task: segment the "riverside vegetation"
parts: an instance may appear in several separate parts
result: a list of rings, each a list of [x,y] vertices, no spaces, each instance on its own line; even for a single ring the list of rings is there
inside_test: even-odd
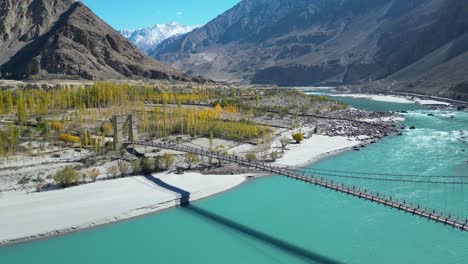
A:
[[[91,85],[59,86],[48,88],[12,88],[0,90],[0,166],[6,171],[0,177],[6,183],[2,190],[29,188],[35,186],[37,190],[93,182],[99,179],[122,177],[172,169],[175,165],[179,170],[182,163],[188,169],[212,168],[216,164],[210,159],[206,161],[196,155],[171,153],[156,149],[145,149],[144,157],[139,156],[137,150],[113,149],[112,143],[113,127],[110,121],[113,115],[135,114],[139,138],[143,140],[158,140],[176,142],[182,144],[191,144],[200,138],[209,140],[205,147],[223,154],[235,146],[249,143],[249,148],[239,154],[253,160],[261,159],[273,161],[279,158],[291,141],[299,143],[306,138],[318,133],[328,134],[332,131],[341,131],[345,134],[356,130],[350,126],[361,127],[350,122],[343,131],[343,123],[315,118],[316,115],[333,117],[351,111],[346,105],[322,96],[307,95],[295,90],[266,87],[255,87],[211,85],[200,86],[161,84],[127,84],[108,82],[97,82]],[[286,130],[290,131],[291,137],[282,138],[279,151],[272,148],[272,143],[278,135]],[[376,117],[373,113],[359,111],[359,118]],[[36,166],[37,170],[25,171],[28,166]],[[219,161],[216,166],[224,165]]]

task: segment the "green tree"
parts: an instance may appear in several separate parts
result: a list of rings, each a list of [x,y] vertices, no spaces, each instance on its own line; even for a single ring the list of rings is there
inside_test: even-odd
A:
[[[213,151],[214,137],[213,131],[211,129],[209,132],[209,151]],[[208,159],[210,167],[212,166],[212,157],[210,157],[212,156],[208,157]]]
[[[231,97],[235,99],[237,95],[237,91],[235,87],[232,87],[231,90]]]
[[[278,158],[279,156],[279,153],[276,151],[273,152],[272,153],[271,151],[270,156],[274,163]]]
[[[214,131],[210,130],[209,135],[209,149],[212,150],[213,150],[214,136],[213,132]]]
[[[141,168],[139,160],[133,160],[132,163],[132,171],[134,175],[138,175],[141,171]]]
[[[169,98],[166,92],[162,94],[163,108],[163,134],[166,139],[167,135],[167,118],[168,120],[167,115],[167,106]]]
[[[218,145],[215,149],[216,154],[225,156],[229,154],[228,153],[226,149],[225,151],[225,146],[223,145]],[[218,166],[222,167],[222,160],[220,159],[218,159]]]
[[[22,95],[20,95],[17,102],[17,119],[18,123],[20,126],[24,126],[26,122],[27,116],[26,104]]]
[[[3,114],[5,109],[4,104],[4,99],[3,92],[0,88],[0,115]]]
[[[261,99],[260,95],[258,91],[256,91],[255,94],[256,108],[258,108],[260,104],[260,99]]]
[[[198,164],[200,160],[198,155],[191,153],[186,153],[184,157],[185,163],[186,163],[189,170],[191,169],[192,165]]]
[[[14,154],[16,153],[16,149],[18,142],[18,138],[20,134],[20,132],[15,126],[11,125],[10,124],[8,131],[9,129],[9,134],[8,138],[9,144],[9,154]]]
[[[162,160],[164,164],[165,169],[168,170],[174,165],[175,161],[175,156],[174,154],[166,153],[162,155]]]
[[[79,181],[80,177],[80,174],[70,166],[68,166],[63,169],[57,172],[54,176],[54,181],[63,187],[68,187],[75,184]]]
[[[284,152],[289,144],[290,144],[290,139],[286,137],[284,137],[280,139],[280,141],[282,152]]]
[[[7,91],[5,95],[5,111],[6,113],[10,113],[13,109],[13,99],[12,95],[10,91]]]

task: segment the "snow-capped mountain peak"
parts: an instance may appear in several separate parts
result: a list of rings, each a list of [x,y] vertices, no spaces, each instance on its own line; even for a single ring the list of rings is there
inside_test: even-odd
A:
[[[126,29],[120,31],[121,34],[127,38],[132,42],[141,50],[146,53],[150,50],[154,48],[163,41],[171,37],[181,35],[192,31],[201,26],[188,26],[182,25],[177,22],[173,22],[169,24],[157,24],[153,26],[148,27],[134,30],[130,30]]]

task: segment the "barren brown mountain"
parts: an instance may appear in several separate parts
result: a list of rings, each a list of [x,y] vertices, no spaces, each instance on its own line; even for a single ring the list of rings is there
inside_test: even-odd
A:
[[[468,99],[468,1],[464,0],[243,0],[237,5],[199,29],[180,37],[169,39],[158,46],[150,55],[190,74],[199,74],[217,80],[239,81],[255,83],[269,83],[283,85],[356,85],[373,89],[387,89],[408,91]]]
[[[40,78],[71,78],[102,79],[141,78],[187,80],[190,79],[176,70],[142,54],[136,47],[98,17],[82,3],[71,0],[0,0],[0,73],[2,78],[15,79]]]

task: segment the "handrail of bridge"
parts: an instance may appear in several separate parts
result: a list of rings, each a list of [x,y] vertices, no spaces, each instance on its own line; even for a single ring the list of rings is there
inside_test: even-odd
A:
[[[464,231],[468,231],[468,219],[461,220],[453,215],[436,211],[436,210],[424,207],[420,205],[405,201],[400,201],[391,196],[386,196],[382,194],[343,183],[338,183],[320,178],[315,177],[309,172],[302,171],[286,166],[274,165],[263,162],[250,160],[233,154],[225,154],[210,150],[200,148],[196,148],[178,144],[163,142],[125,141],[126,144],[130,144],[160,148],[195,154],[235,163],[249,167],[273,173],[328,189],[356,197],[402,211],[439,223],[453,227]]]

